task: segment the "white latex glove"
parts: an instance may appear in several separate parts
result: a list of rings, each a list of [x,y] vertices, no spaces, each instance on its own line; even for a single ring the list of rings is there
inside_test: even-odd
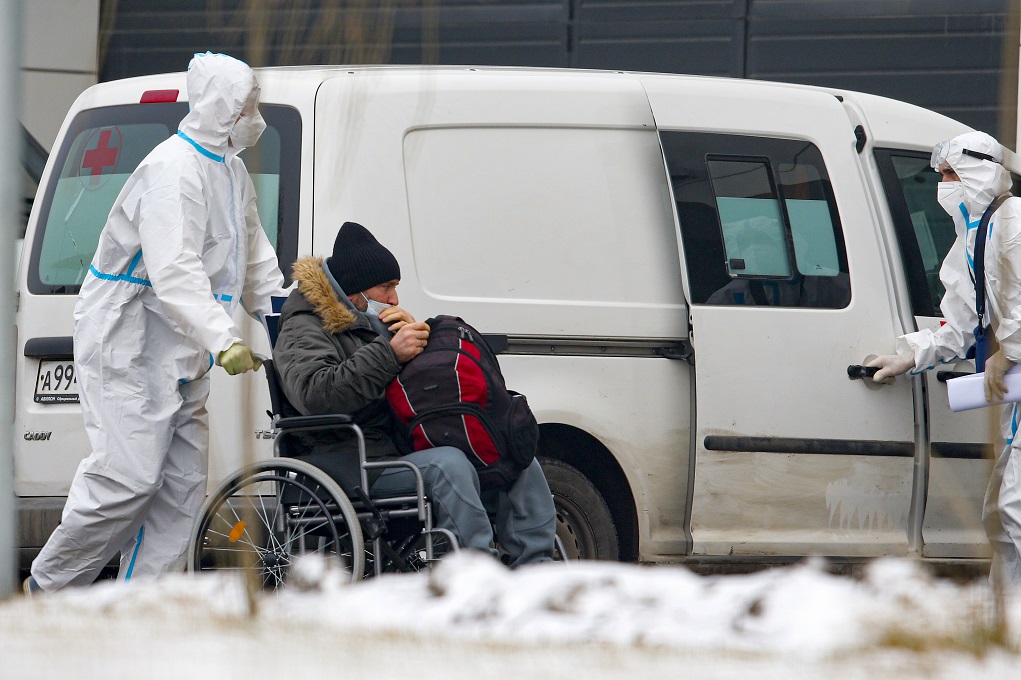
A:
[[[998,351],[986,360],[984,371],[984,387],[986,402],[992,402],[994,398],[998,401],[1002,401],[1008,390],[1005,381],[1005,374],[1014,364],[1003,355],[1002,351]]]
[[[891,382],[895,377],[903,374],[915,367],[914,355],[905,354],[903,355],[885,355],[879,356],[867,364],[867,367],[877,367],[881,369],[872,377],[872,380],[878,383],[886,383]]]

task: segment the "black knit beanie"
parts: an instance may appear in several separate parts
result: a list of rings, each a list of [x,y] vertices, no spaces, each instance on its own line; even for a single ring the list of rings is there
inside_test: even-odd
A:
[[[372,234],[362,225],[352,222],[345,222],[340,229],[336,238],[332,256],[327,262],[327,266],[335,279],[346,294],[352,295],[389,281],[400,279],[400,269],[397,260],[389,250],[380,244]]]

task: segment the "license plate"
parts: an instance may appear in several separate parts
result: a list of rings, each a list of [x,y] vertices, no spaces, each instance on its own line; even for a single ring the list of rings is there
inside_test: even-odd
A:
[[[73,361],[60,361],[45,360],[40,361],[34,397],[35,403],[79,403],[78,386]]]

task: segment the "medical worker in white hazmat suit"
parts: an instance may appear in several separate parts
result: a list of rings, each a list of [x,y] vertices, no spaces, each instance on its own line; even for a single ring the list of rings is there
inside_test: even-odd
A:
[[[204,498],[207,477],[209,372],[217,362],[233,375],[258,367],[231,316],[240,303],[253,317],[270,310],[270,296],[282,294],[283,277],[258,217],[254,187],[238,151],[255,144],[266,125],[258,111],[258,86],[254,72],[244,63],[225,55],[205,53],[191,60],[186,80],[190,109],[175,135],[157,146],[131,175],[114,204],[82,287],[74,315],[74,345],[83,416],[93,452],[78,466],[59,525],[33,563],[27,589],[48,591],[92,582],[106,563],[120,551],[120,578],[150,577],[183,567],[191,526]]]
[[[985,361],[985,399],[1002,398],[1005,392],[1004,374],[1021,359],[1021,198],[1006,198],[1013,182],[1003,164],[1006,152],[996,140],[982,132],[969,132],[935,146],[931,164],[942,176],[938,189],[938,201],[954,220],[957,238],[943,262],[939,276],[946,290],[940,306],[946,323],[935,331],[927,329],[897,338],[897,355],[880,356],[868,365],[882,369],[872,378],[880,383],[910,370],[914,374],[965,356],[976,343],[977,316],[974,259],[976,237],[983,214],[997,199],[1005,199],[988,222],[984,259],[986,308],[983,325],[990,325],[999,349]],[[995,462],[985,500],[982,518],[994,548],[993,568],[1000,571],[1006,583],[1021,590],[1021,457],[1018,438],[1019,403],[1010,403],[1001,415],[1001,434],[1007,443]]]

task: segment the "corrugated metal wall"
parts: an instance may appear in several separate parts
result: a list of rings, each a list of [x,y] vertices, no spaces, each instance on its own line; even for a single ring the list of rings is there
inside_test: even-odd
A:
[[[1010,93],[1016,92],[1018,30],[1008,33],[1008,0],[858,0],[851,2],[825,2],[802,0],[757,0],[749,22],[746,77],[841,87],[905,100],[941,112],[996,135],[1005,45],[1013,47],[1013,83]],[[1014,130],[1005,130],[1004,141],[1013,141]]]
[[[570,65],[578,67],[687,73],[702,75],[744,77],[746,34],[750,8],[750,0],[699,0],[647,1],[575,0],[574,4]]]
[[[898,98],[943,112],[1012,142],[1014,129],[999,130],[1000,95],[1015,99],[1016,81],[1004,83],[1004,50],[1011,47],[1016,75],[1018,32],[1009,23],[1009,7],[1018,0],[508,0],[262,0],[262,13],[245,12],[254,3],[240,0],[106,0],[103,11],[112,19],[101,32],[101,80],[182,69],[194,51],[225,51],[261,64],[353,63],[427,63],[513,65],[641,70],[754,78],[841,87]]]

